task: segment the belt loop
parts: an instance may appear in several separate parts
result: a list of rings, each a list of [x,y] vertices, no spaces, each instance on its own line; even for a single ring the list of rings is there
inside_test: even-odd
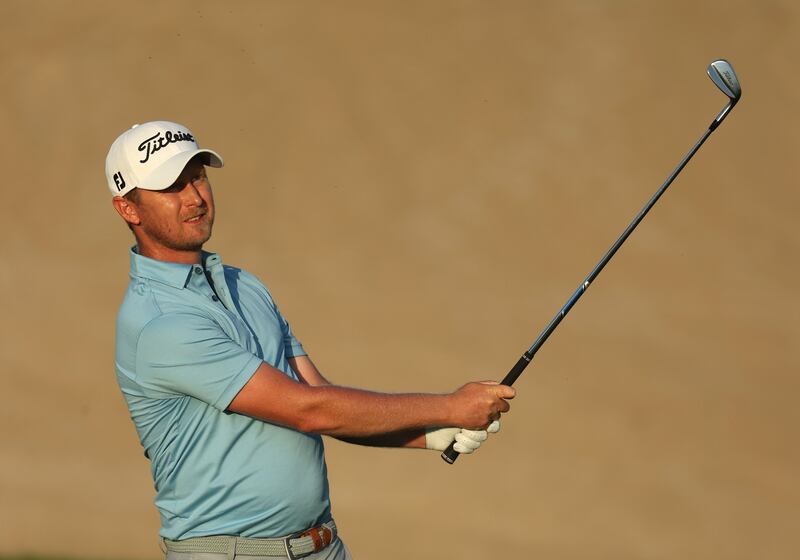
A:
[[[168,551],[166,547],[165,537],[159,537],[159,547],[162,552],[166,558]]]
[[[234,560],[236,554],[236,550],[238,541],[238,537],[232,536],[229,540],[227,556],[227,560]]]

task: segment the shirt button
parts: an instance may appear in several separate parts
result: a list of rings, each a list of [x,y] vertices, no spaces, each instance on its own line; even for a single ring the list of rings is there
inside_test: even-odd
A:
[[[220,300],[219,299],[216,295],[212,295],[211,297],[212,301],[216,302]]]
[[[194,268],[195,275],[196,274],[202,274],[202,269],[198,266]]]

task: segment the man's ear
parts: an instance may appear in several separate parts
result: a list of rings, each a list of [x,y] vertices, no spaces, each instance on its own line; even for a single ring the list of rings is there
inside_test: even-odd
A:
[[[136,205],[135,203],[123,197],[116,196],[112,199],[112,203],[115,209],[119,214],[128,224],[135,225],[139,225],[141,222]]]

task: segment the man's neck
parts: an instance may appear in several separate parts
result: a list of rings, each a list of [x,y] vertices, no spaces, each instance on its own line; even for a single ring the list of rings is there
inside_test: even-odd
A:
[[[152,246],[139,242],[137,245],[137,253],[143,256],[156,260],[181,264],[202,264],[202,250],[192,251],[184,251],[171,249],[161,246]]]

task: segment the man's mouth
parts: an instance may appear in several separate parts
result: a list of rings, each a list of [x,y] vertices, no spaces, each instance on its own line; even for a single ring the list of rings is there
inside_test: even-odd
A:
[[[197,223],[204,219],[206,215],[206,213],[201,213],[185,220],[186,223],[188,223],[192,224]]]

